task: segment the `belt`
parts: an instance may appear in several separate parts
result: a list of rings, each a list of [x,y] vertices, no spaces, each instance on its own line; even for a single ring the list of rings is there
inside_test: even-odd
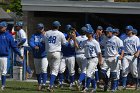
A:
[[[91,57],[86,59],[89,60],[97,57]]]
[[[125,53],[123,54],[132,56],[134,54],[129,53]]]

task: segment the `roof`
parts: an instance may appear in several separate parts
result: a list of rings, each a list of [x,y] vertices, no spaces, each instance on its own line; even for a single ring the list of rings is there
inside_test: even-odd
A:
[[[3,10],[4,9],[0,7],[0,19],[12,19],[12,17],[7,13]]]
[[[88,13],[107,13],[124,14],[140,14],[140,3],[138,2],[113,2],[97,1],[60,1],[62,0],[58,1],[52,0],[53,1],[45,0],[22,0],[23,10],[24,11],[46,11],[63,12],[76,12],[85,13],[83,12]]]

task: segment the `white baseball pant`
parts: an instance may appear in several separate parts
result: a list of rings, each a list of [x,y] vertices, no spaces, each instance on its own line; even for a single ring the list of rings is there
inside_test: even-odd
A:
[[[22,62],[24,60],[20,58],[18,54],[16,57],[16,61],[18,62]],[[21,53],[22,56],[24,56],[24,47],[23,47],[19,49]]]
[[[6,57],[0,57],[0,71],[1,75],[4,75],[4,77],[7,73],[7,62],[8,58]]]
[[[53,75],[57,76],[58,74],[60,64],[61,58],[61,52],[48,52],[47,57],[50,68],[50,74]]]
[[[135,78],[139,77],[138,76],[137,62],[137,58],[135,58],[133,54],[132,56],[130,55],[125,55],[123,59],[122,66],[122,75],[123,77],[127,77],[128,73],[131,72],[132,76]]]
[[[34,58],[34,62],[36,74],[45,73],[47,73],[48,61],[46,57],[44,58]]]

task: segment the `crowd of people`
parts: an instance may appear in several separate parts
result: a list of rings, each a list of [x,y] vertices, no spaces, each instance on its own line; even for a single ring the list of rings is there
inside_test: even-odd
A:
[[[54,21],[52,24],[52,29],[47,31],[44,30],[44,24],[40,23],[36,25],[36,31],[30,38],[28,43],[27,37],[25,32],[22,28],[24,23],[17,22],[14,28],[17,33],[18,39],[14,40],[12,36],[6,30],[7,25],[6,22],[0,22],[0,60],[2,76],[2,85],[1,89],[4,90],[5,86],[6,77],[5,76],[7,72],[7,57],[11,47],[18,55],[17,57],[18,63],[21,67],[23,64],[23,51],[25,46],[29,45],[32,51],[34,59],[35,70],[38,83],[38,89],[39,91],[46,87],[46,83],[48,75],[50,73],[49,86],[47,90],[53,93],[56,79],[59,83],[58,86],[63,89],[64,84],[64,80],[69,81],[69,89],[73,89],[75,85],[77,90],[86,93],[86,92],[95,93],[97,88],[101,81],[103,82],[103,91],[107,91],[110,89],[112,93],[118,90],[118,86],[122,86],[121,89],[125,90],[127,86],[127,82],[129,81],[128,76],[129,72],[132,75],[136,90],[139,90],[140,84],[140,55],[139,57],[140,49],[140,35],[137,36],[138,31],[134,27],[130,25],[126,26],[125,33],[119,35],[120,33],[118,28],[108,27],[104,30],[102,26],[98,26],[95,31],[91,24],[86,24],[82,27],[80,31],[78,31],[73,27],[69,24],[65,26],[65,34],[59,31],[61,25],[59,21]],[[78,79],[75,78],[75,73],[77,73],[75,69],[75,64],[78,64]],[[30,69],[26,69],[30,73],[32,73]],[[50,69],[48,73],[48,65]]]

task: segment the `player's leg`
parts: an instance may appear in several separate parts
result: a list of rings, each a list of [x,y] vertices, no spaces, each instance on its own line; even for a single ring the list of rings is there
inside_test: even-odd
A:
[[[63,57],[61,60],[59,70],[59,75],[58,73],[59,80],[60,88],[63,88],[64,75],[64,72],[66,68],[65,58]]]
[[[58,74],[60,64],[61,58],[61,53],[59,52],[56,52],[52,53],[48,53],[48,55],[52,58],[48,58],[48,61],[50,65],[51,63],[50,68],[51,72],[50,70],[51,73],[50,80],[50,86],[48,88],[49,91],[53,92],[54,80],[55,82],[56,77]]]
[[[71,57],[67,57],[66,65],[67,65],[69,71],[70,77],[70,89],[72,89],[73,84],[75,80],[75,57],[73,56]]]
[[[138,59],[138,76],[139,86],[139,90],[140,88],[140,56]]]
[[[16,57],[17,65],[22,67],[23,65],[23,60],[17,55]],[[21,53],[22,56],[24,56],[24,47],[23,47],[19,49]]]
[[[4,90],[6,82],[6,78],[7,70],[7,58],[5,57],[0,57],[0,61],[1,73],[1,82],[2,84],[1,89]]]
[[[82,55],[78,58],[80,59],[76,61],[80,61],[79,62],[81,66],[81,71],[78,81],[76,82],[76,86],[78,89],[79,90],[80,90],[80,86],[81,86],[83,80],[85,80],[86,72],[87,61],[85,56],[83,55]]]
[[[104,61],[103,60],[103,65],[101,67],[101,76],[104,82],[104,91],[107,91],[108,87],[109,78],[107,74],[108,68],[109,70],[108,61],[106,57]]]
[[[97,79],[96,81],[97,77],[96,74],[97,76],[96,71],[98,63],[98,59],[96,58],[94,58],[93,61],[95,63],[94,66],[94,70],[93,68],[94,73],[92,75],[91,79],[92,89],[91,93],[92,93],[96,92],[97,84]]]
[[[138,63],[137,65],[138,61],[137,58],[133,57],[131,62],[130,63],[130,67],[131,65],[130,70],[132,75],[135,81],[136,87],[137,90],[138,88],[138,66],[137,68]]]
[[[88,59],[87,62],[87,74],[86,87],[84,90],[86,92],[88,89],[90,85],[92,79],[95,79],[95,70],[97,66],[98,60],[97,58],[90,58],[92,59]],[[93,85],[96,85],[96,83],[95,81]],[[92,89],[97,90],[95,88]],[[93,82],[92,81],[92,83],[93,83]]]
[[[46,58],[41,58],[41,66],[42,78],[42,83],[43,89],[45,87],[47,79],[47,74],[48,62],[47,58],[45,57]]]
[[[122,85],[123,89],[126,89],[127,77],[127,76],[129,72],[129,67],[130,69],[129,64],[130,66],[129,61],[127,56],[124,56],[123,60],[122,61]]]
[[[41,64],[40,59],[34,58],[34,63],[36,75],[38,83],[38,90],[41,90]]]

